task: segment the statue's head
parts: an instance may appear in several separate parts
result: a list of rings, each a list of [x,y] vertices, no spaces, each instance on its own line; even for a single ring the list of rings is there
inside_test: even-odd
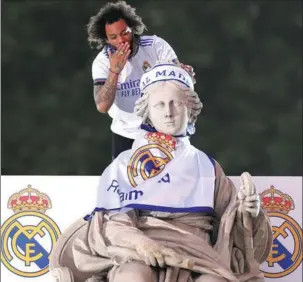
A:
[[[189,107],[188,98],[194,90],[194,86],[191,76],[183,69],[179,65],[165,63],[167,64],[157,64],[142,76],[140,84],[141,93],[141,97],[136,104],[135,110],[139,116],[143,117],[143,122],[148,123],[154,127],[157,131],[174,136],[179,135],[186,135],[186,130],[189,123],[193,122],[191,114],[191,108]]]

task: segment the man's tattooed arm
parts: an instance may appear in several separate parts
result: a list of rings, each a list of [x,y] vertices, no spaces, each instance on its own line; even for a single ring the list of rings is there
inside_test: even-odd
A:
[[[118,79],[118,75],[114,74],[115,73],[110,72],[108,77],[104,85],[95,85],[94,88],[94,97],[97,108],[99,112],[103,113],[107,113],[110,108],[112,105],[115,99],[116,88]]]

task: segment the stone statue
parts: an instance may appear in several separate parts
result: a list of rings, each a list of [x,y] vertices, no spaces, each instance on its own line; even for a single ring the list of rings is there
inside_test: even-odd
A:
[[[266,260],[271,249],[272,239],[272,231],[269,219],[260,206],[260,200],[250,174],[245,171],[241,176],[242,186],[237,190],[232,182],[225,174],[218,162],[190,144],[190,125],[195,122],[198,114],[193,83],[189,74],[179,66],[171,63],[159,63],[143,75],[140,85],[142,96],[137,102],[135,112],[144,119],[141,130],[134,143],[132,149],[121,153],[101,175],[98,191],[97,206],[91,214],[80,220],[60,238],[51,259],[51,271],[60,281],[91,282],[99,281],[118,282],[130,281],[135,282],[234,282],[239,281],[254,282],[265,281],[259,265]]]

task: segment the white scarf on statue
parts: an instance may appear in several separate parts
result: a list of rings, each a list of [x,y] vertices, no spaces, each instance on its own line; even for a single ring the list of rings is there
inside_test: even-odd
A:
[[[169,212],[204,212],[213,213],[214,199],[215,171],[213,163],[208,156],[191,145],[188,137],[173,137],[157,132],[149,132],[142,129],[133,144],[132,149],[123,152],[109,165],[101,176],[98,189],[97,207],[95,211],[105,210],[136,209]]]

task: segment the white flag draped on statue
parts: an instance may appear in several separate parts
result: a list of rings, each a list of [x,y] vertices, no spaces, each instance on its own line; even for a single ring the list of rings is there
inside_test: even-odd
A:
[[[175,138],[161,133],[142,131],[134,143],[132,149],[121,153],[104,172],[100,179],[98,190],[97,210],[112,210],[124,208],[133,208],[172,212],[197,212],[201,211],[208,212],[213,212],[214,196],[215,172],[213,162],[208,156],[191,145],[188,137],[179,137]]]

